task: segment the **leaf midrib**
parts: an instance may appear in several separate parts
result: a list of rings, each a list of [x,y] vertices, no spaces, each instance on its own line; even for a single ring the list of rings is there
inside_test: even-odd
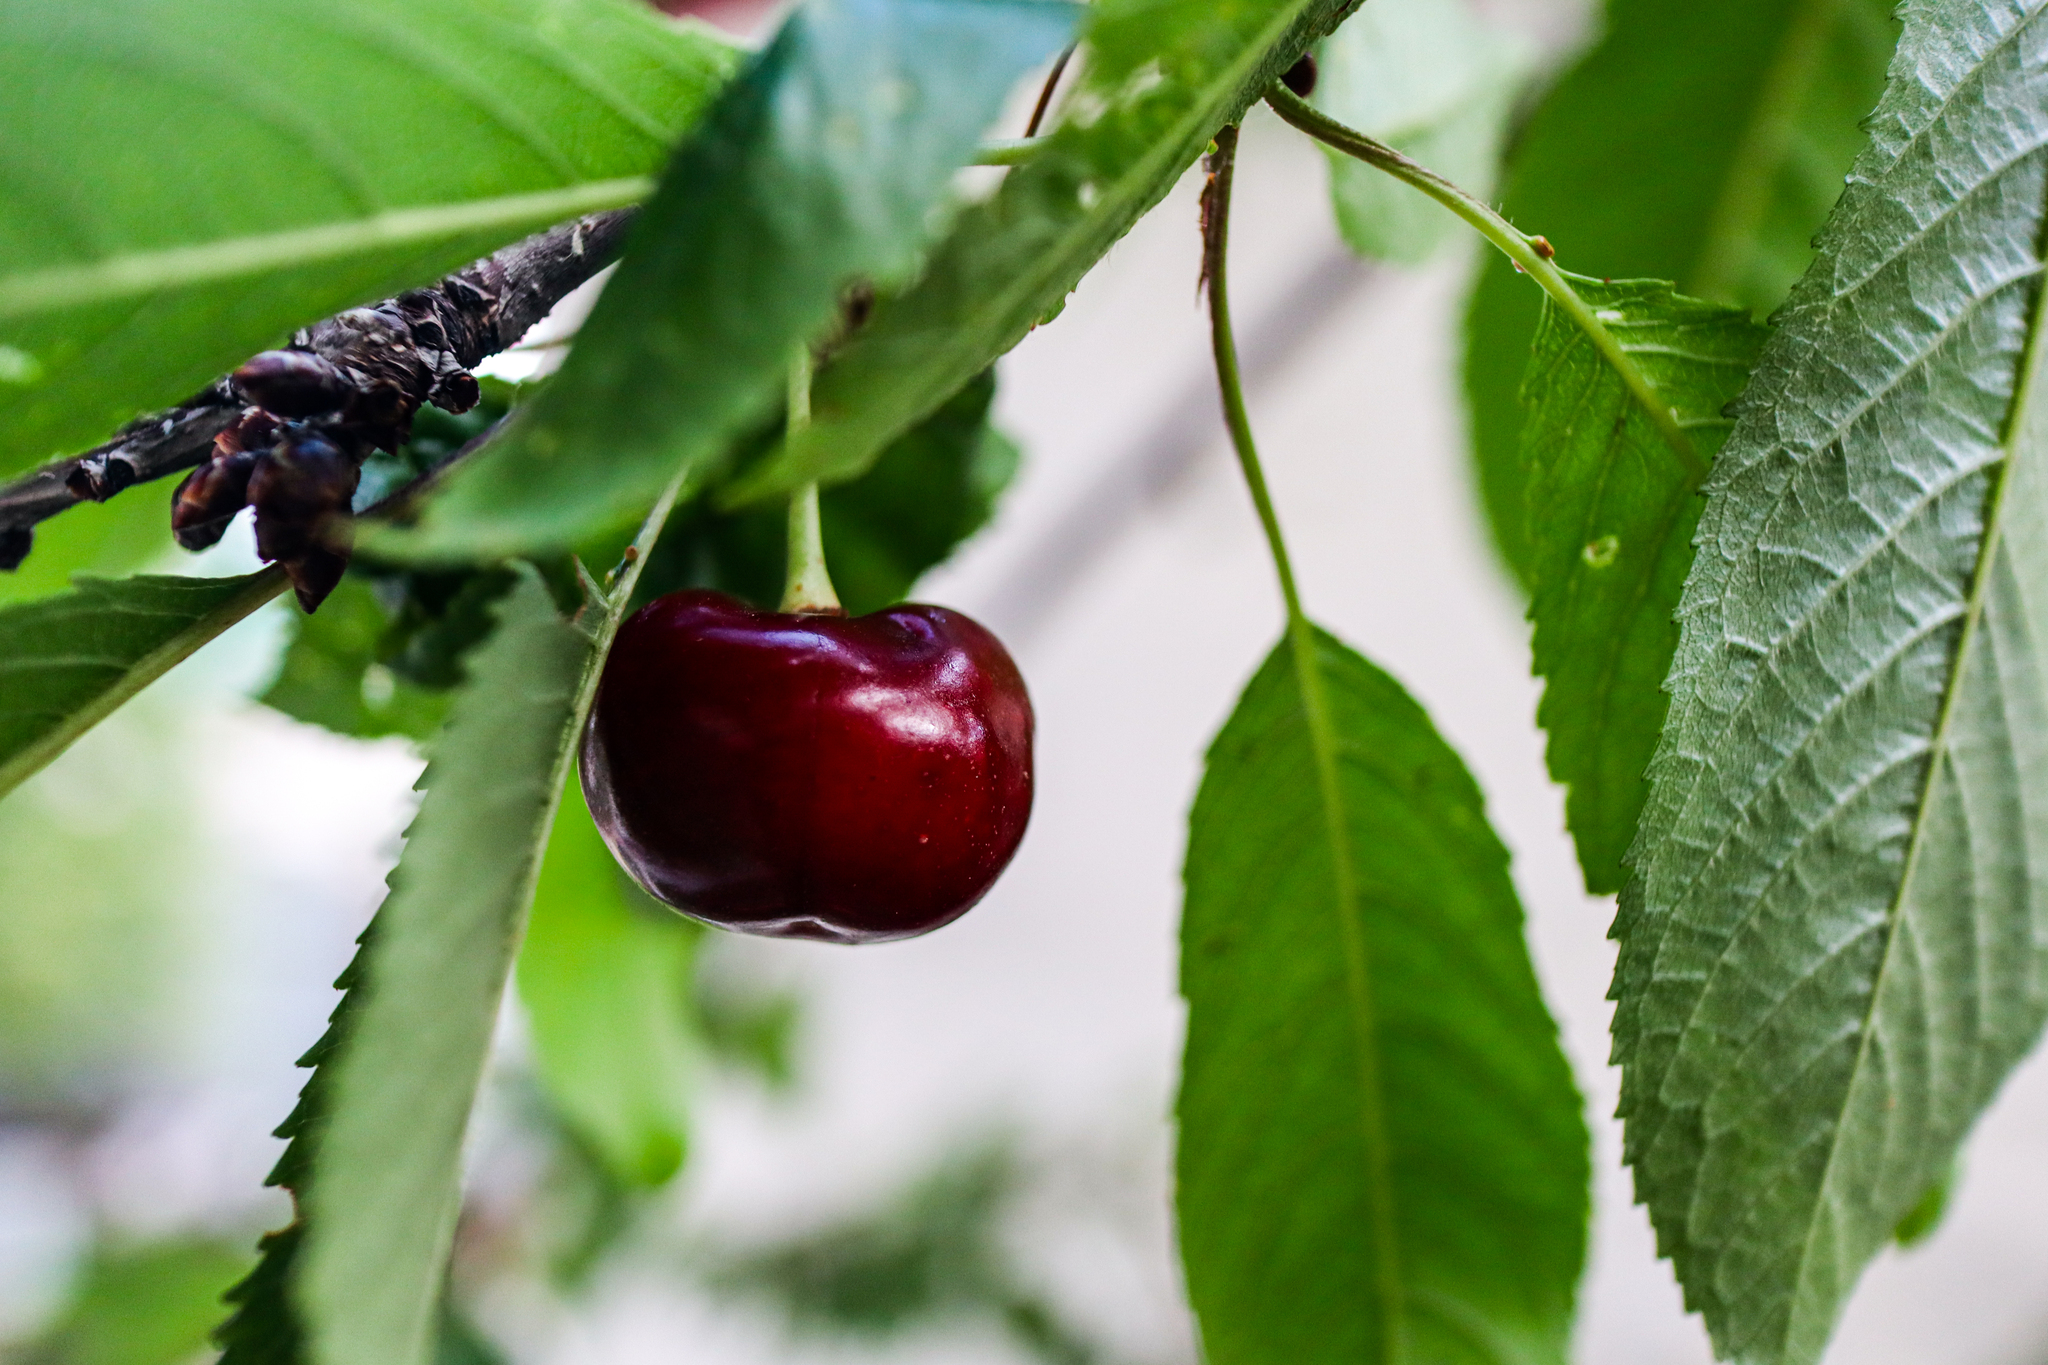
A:
[[[1287,629],[1305,728],[1316,770],[1331,857],[1337,915],[1345,960],[1346,983],[1360,1084],[1360,1123],[1366,1148],[1366,1181],[1371,1197],[1372,1255],[1379,1298],[1379,1365],[1396,1365],[1405,1360],[1404,1281],[1395,1222],[1392,1179],[1388,1163],[1389,1146],[1371,968],[1350,841],[1351,831],[1342,789],[1341,750],[1331,712],[1314,627],[1290,600]]]
[[[149,295],[164,290],[245,277],[381,250],[390,250],[500,228],[557,221],[639,202],[654,188],[648,177],[627,177],[543,191],[423,207],[384,210],[360,218],[191,245],[117,254],[92,263],[0,276],[0,320]]]

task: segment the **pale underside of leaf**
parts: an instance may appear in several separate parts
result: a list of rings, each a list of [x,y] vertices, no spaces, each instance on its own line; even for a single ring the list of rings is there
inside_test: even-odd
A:
[[[294,1288],[312,1365],[423,1365],[459,1205],[462,1146],[498,1012],[573,749],[575,721],[592,641],[562,621],[538,576],[527,571],[501,606],[497,631],[478,651],[421,783],[425,795],[382,909],[349,1036],[335,1060],[330,1119],[320,1145],[319,1179],[305,1195],[306,1239]]]
[[[2038,373],[2039,246],[2048,199],[2048,20],[2039,1],[1928,0],[1914,6],[1865,155],[1764,357],[1709,487],[1671,680],[1672,707],[1620,916],[1615,1029],[1629,1156],[1666,1252],[1726,1358],[1771,1364],[1815,1361],[1861,1268],[1948,1167],[1969,1126],[2038,1034],[2048,1003],[2048,717],[2048,430]]]
[[[1287,641],[1267,660],[1213,746],[1190,823],[1181,983],[1191,1011],[1179,1115],[1178,1202],[1183,1258],[1208,1360],[1224,1365],[1444,1362],[1456,1365],[1561,1363],[1584,1246],[1587,1156],[1579,1103],[1522,945],[1520,908],[1475,786],[1419,708],[1394,681],[1320,631],[1314,638],[1344,843],[1335,848],[1312,708]],[[1346,939],[1355,933],[1368,978],[1361,992]]]

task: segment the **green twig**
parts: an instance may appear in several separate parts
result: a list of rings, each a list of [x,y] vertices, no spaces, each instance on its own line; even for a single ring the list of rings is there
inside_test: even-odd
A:
[[[1278,84],[1267,91],[1267,103],[1286,121],[1318,141],[1378,169],[1422,191],[1466,221],[1519,266],[1584,333],[1623,382],[1697,484],[1707,474],[1707,463],[1698,453],[1674,413],[1590,305],[1581,298],[1552,260],[1550,244],[1524,234],[1484,203],[1441,176],[1373,138],[1332,120]]]
[[[1224,413],[1238,461],[1266,537],[1286,607],[1286,630],[1323,805],[1357,1053],[1376,1287],[1380,1298],[1378,1359],[1392,1365],[1405,1359],[1402,1274],[1398,1258],[1373,987],[1339,767],[1339,743],[1318,655],[1314,627],[1303,612],[1293,568],[1258,455],[1245,404],[1230,315],[1227,282],[1228,221],[1238,130],[1233,125],[1217,133],[1202,197],[1203,271],[1210,306],[1212,343]]]

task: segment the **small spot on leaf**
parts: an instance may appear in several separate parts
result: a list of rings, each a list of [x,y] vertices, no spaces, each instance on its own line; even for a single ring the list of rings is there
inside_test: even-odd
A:
[[[1610,534],[1586,544],[1581,553],[1586,564],[1593,569],[1604,569],[1614,564],[1620,549],[1620,541],[1616,535]]]

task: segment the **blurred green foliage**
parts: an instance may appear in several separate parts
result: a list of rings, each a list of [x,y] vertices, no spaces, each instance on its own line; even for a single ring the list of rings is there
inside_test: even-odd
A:
[[[803,1014],[801,1000],[792,992],[762,989],[735,981],[730,974],[715,970],[715,954],[711,963],[701,963],[697,977],[697,1017],[705,1043],[716,1060],[730,1069],[753,1074],[773,1092],[786,1093],[794,1089],[797,1079],[794,1049]]]
[[[221,1293],[247,1271],[254,1258],[246,1249],[207,1239],[187,1239],[123,1248],[104,1243],[96,1248],[81,1272],[71,1303],[45,1333],[7,1357],[18,1365],[188,1365],[206,1349],[209,1333],[220,1317]]]
[[[682,1163],[687,1139],[688,1097],[698,1049],[687,1005],[695,954],[703,927],[655,903],[625,875],[601,840],[573,775],[549,839],[516,976],[528,1017],[534,1063],[566,1124],[617,1179],[628,1186],[658,1186],[671,1179]]]
[[[1811,245],[1864,138],[1860,122],[1876,102],[1896,36],[1895,0],[1725,0],[1708,6],[1673,0],[1606,0],[1602,37],[1550,90],[1518,135],[1500,195],[1502,212],[1524,231],[1546,234],[1563,265],[1588,276],[1668,280],[1687,296],[1745,306],[1761,316],[1775,308],[1812,257]],[[1531,551],[1525,531],[1518,394],[1542,309],[1541,293],[1503,256],[1488,252],[1475,281],[1466,317],[1464,378],[1479,489],[1500,553],[1519,580],[1528,581]]]
[[[168,1027],[188,974],[185,911],[194,883],[191,857],[202,827],[185,780],[190,740],[166,698],[148,697],[126,709],[0,803],[0,1013],[0,1095],[15,1106],[96,1100],[140,1068],[165,1062],[178,1030]]]
[[[490,608],[514,583],[511,572],[496,568],[417,571],[361,556],[315,615],[293,615],[294,629],[274,680],[259,700],[296,719],[361,739],[397,734],[424,741],[445,719],[451,689],[461,680],[460,656],[490,633]],[[427,406],[416,416],[412,440],[395,455],[379,454],[366,463],[356,505],[366,506],[436,466],[507,414],[521,392],[511,386],[491,381],[479,406],[458,416]]]
[[[1054,1365],[1095,1365],[1103,1356],[1029,1282],[1000,1241],[1001,1223],[1024,1177],[1013,1149],[1001,1141],[967,1144],[871,1211],[779,1244],[713,1256],[706,1276],[714,1288],[759,1298],[780,1308],[792,1329],[811,1335],[876,1340],[951,1321],[995,1321],[1031,1354]]]
[[[8,1349],[3,1357],[12,1365],[188,1365],[210,1356],[210,1335],[221,1316],[222,1293],[250,1270],[255,1257],[244,1245],[205,1238],[183,1238],[128,1247],[105,1239],[96,1245],[80,1272],[71,1297],[56,1319],[33,1339]],[[504,1365],[505,1357],[454,1303],[443,1302],[433,1365]]]
[[[482,1333],[469,1317],[451,1303],[444,1301],[434,1350],[433,1365],[506,1365],[506,1357],[489,1338]]]
[[[52,595],[69,588],[73,575],[81,572],[116,578],[139,570],[164,557],[171,551],[169,484],[158,488],[143,488],[103,503],[84,503],[36,527],[32,553],[14,572],[0,572],[0,607]]]

